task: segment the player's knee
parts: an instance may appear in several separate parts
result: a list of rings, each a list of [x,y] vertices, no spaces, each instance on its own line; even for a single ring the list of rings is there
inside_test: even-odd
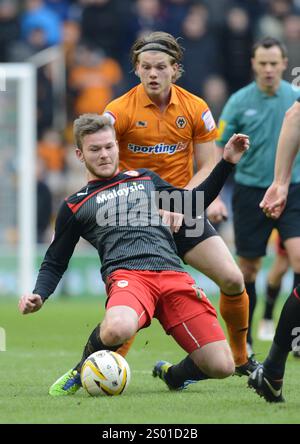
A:
[[[202,372],[204,372],[208,377],[218,379],[222,379],[227,377],[231,375],[235,372],[235,366],[232,354],[228,345],[223,345],[223,347],[216,348],[213,345],[209,353],[206,353],[205,358],[200,359],[195,361],[196,364]]]
[[[133,336],[136,332],[136,327],[131,320],[122,319],[119,317],[113,317],[104,323],[101,328],[101,339],[104,344],[111,346],[121,344],[125,341]]]
[[[235,371],[235,365],[233,360],[229,357],[227,358],[229,359],[224,359],[217,361],[215,361],[213,365],[210,368],[208,373],[211,378],[219,379],[223,379],[228,377],[232,375]]]
[[[240,261],[240,268],[245,282],[254,282],[256,279],[257,274],[260,268],[260,261],[253,260],[253,261],[250,260],[248,261],[244,259]]]
[[[220,287],[222,291],[226,294],[236,294],[242,292],[244,288],[244,281],[242,272],[240,271],[238,267],[236,267],[229,271],[227,275],[222,281]]]

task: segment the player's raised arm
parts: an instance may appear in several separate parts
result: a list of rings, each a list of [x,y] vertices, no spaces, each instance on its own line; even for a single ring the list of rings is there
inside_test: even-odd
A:
[[[273,182],[266,192],[260,205],[265,214],[269,217],[277,219],[282,213],[286,204],[293,164],[300,147],[300,103],[298,100],[287,112],[284,119],[278,143]]]
[[[245,151],[249,150],[250,144],[249,138],[248,136],[244,134],[239,133],[237,134],[233,134],[226,144],[224,150],[223,154],[223,158],[227,161],[235,164],[238,163]]]
[[[166,191],[171,192],[178,189],[183,195],[183,199],[190,198],[197,201],[195,192],[196,193],[200,191],[204,193],[204,211],[217,196],[221,190],[227,178],[236,164],[239,162],[244,152],[248,150],[250,144],[248,136],[243,134],[234,134],[229,140],[225,146],[222,159],[215,167],[209,175],[201,184],[189,191],[177,188],[162,180],[159,176],[152,172],[151,175],[156,177],[154,179],[157,191]],[[183,206],[180,202],[180,210],[176,207],[176,203],[172,202],[172,207],[167,209],[176,212],[182,211]],[[159,200],[158,205],[160,209],[164,209],[163,200]],[[196,203],[192,204],[194,216],[196,215]]]
[[[204,209],[206,209],[217,196],[221,190],[226,180],[233,168],[239,161],[244,153],[249,148],[250,144],[248,136],[243,134],[233,134],[225,146],[222,159],[216,166],[206,180],[200,184],[200,185],[193,189],[193,192],[202,191],[204,192]]]
[[[194,149],[194,158],[199,171],[196,174],[189,183],[187,187],[189,189],[196,187],[199,183],[203,182],[205,178],[207,178],[209,174],[220,159],[215,156],[217,148],[214,141],[204,143],[200,144],[195,144]],[[211,204],[207,210],[207,215],[209,219],[212,223],[216,223],[220,222],[228,217],[227,209],[225,204],[219,196],[211,203]]]
[[[193,188],[194,191],[204,191],[204,207],[205,209],[216,199],[233,167],[237,163],[238,163],[243,154],[250,147],[249,136],[242,134],[234,134],[228,141],[224,148],[223,159],[231,165],[226,165],[220,161],[203,182]],[[176,225],[171,217],[175,217],[169,212],[163,215],[163,219],[165,223],[175,226],[175,232],[180,228],[182,220],[181,215],[174,212],[179,221]]]

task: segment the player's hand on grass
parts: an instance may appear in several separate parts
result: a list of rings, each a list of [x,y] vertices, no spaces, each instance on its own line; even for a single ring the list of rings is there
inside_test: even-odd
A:
[[[273,182],[266,192],[259,206],[262,209],[266,216],[275,219],[279,218],[283,211],[285,207],[287,199],[288,191],[288,185],[283,185]]]
[[[184,214],[171,212],[162,209],[158,211],[160,215],[164,224],[169,226],[172,232],[173,233],[177,233],[182,225],[184,217],[183,215]]]
[[[225,220],[227,220],[228,216],[228,212],[226,206],[222,200],[218,197],[211,204],[207,209],[207,216],[210,222],[215,223],[219,223]]]
[[[24,294],[19,301],[18,308],[19,306],[19,311],[23,314],[25,314],[32,313],[37,311],[42,307],[43,303],[43,301],[40,295],[36,294]]]
[[[248,150],[250,145],[249,137],[246,135],[240,133],[238,134],[233,134],[233,135],[229,140],[225,146],[224,150],[223,157],[226,161],[233,163],[238,163],[244,152]]]

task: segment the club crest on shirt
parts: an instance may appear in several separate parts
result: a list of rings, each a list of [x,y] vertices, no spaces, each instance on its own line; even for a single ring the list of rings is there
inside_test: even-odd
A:
[[[185,128],[185,127],[187,123],[187,122],[184,116],[178,116],[176,119],[176,123],[177,127],[181,129]]]
[[[136,122],[136,127],[141,128],[146,128],[148,125],[148,123],[149,122],[140,120]]]
[[[139,172],[137,171],[132,170],[124,172],[124,174],[129,176],[131,177],[135,177],[139,176]]]
[[[128,281],[126,280],[121,280],[117,282],[117,286],[121,288],[124,288],[128,286]]]

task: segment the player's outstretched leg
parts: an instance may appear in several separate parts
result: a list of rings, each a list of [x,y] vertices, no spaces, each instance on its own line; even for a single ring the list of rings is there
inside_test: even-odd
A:
[[[183,390],[189,385],[198,381],[211,378],[225,378],[233,374],[235,368],[232,354],[221,327],[218,323],[216,316],[211,313],[206,312],[175,326],[168,332],[186,352],[191,353],[178,364],[173,365],[166,361],[158,361],[153,368],[152,375],[161,379],[167,386],[171,390]]]
[[[52,396],[61,396],[74,395],[81,387],[80,373],[77,370],[71,369],[62,376],[56,381],[52,385],[49,390],[49,394]]]
[[[236,366],[240,374],[247,375],[255,369],[258,364],[252,359],[248,360],[247,345],[247,336],[249,316],[249,297],[246,291],[243,276],[224,241],[219,236],[213,235],[198,244],[184,255],[184,261],[210,278],[218,285],[221,290],[220,301],[220,312],[226,324],[230,345]]]
[[[285,401],[282,395],[283,378],[278,380],[274,379],[267,375],[263,365],[259,365],[259,366],[249,377],[248,382],[248,386],[254,389],[259,396],[263,397],[266,401],[271,402],[277,402],[277,403]]]
[[[91,354],[97,351],[103,350],[107,350],[116,351],[123,356],[127,354],[134,340],[135,336],[130,339],[123,344],[116,346],[108,346],[104,344],[101,340],[100,335],[100,328],[101,324],[98,324],[91,334],[84,348],[81,360],[77,363],[75,367],[67,372],[55,381],[51,386],[48,393],[52,396],[59,396],[72,395],[76,393],[81,387],[81,383],[80,376],[81,369],[84,362]]]
[[[158,361],[155,365],[152,372],[153,377],[159,377],[167,386],[170,390],[179,391],[187,388],[187,386],[191,384],[201,380],[210,378],[202,372],[195,364],[189,356],[188,356],[178,364],[174,365],[166,361]],[[195,379],[188,379],[193,378]]]
[[[230,344],[236,364],[235,375],[240,376],[248,376],[257,368],[258,363],[252,356],[248,356],[246,343],[248,316],[248,295],[245,289],[243,292],[237,295],[226,295],[221,291],[220,306],[220,311],[224,320],[225,320],[229,336],[229,340]]]
[[[243,376],[248,376],[259,367],[259,362],[254,359],[254,358],[250,356],[247,361],[246,364],[236,367],[235,371],[235,375],[240,377]]]
[[[289,352],[299,348],[299,338],[296,336],[299,335],[300,315],[300,285],[298,285],[288,298],[283,307],[277,327],[274,339],[271,348],[267,357],[263,364],[248,378],[248,385],[255,390],[257,394],[263,397],[270,402],[283,402],[282,389],[283,381],[285,370],[285,366]]]

